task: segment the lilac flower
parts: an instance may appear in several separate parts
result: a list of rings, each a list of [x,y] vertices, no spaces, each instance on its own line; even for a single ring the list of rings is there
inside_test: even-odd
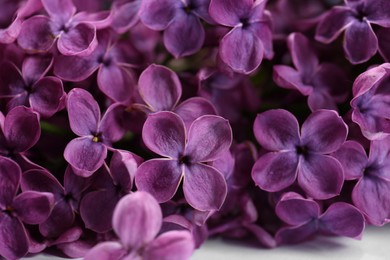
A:
[[[70,228],[71,228],[75,220],[75,214],[78,210],[78,204],[81,198],[81,194],[89,186],[90,179],[80,177],[74,174],[70,166],[65,170],[64,181],[64,186],[62,186],[54,176],[49,171],[35,169],[24,172],[22,177],[21,186],[22,190],[25,191],[30,190],[44,192],[49,192],[53,194],[55,199],[55,205],[48,219],[39,225],[39,231],[44,237],[52,239],[58,237]]]
[[[140,0],[118,0],[114,1],[111,12],[113,16],[112,20],[111,27],[115,29],[116,32],[120,33],[124,33],[137,24],[139,20],[139,14],[138,14],[142,1]]]
[[[231,0],[227,1],[223,0],[211,0],[209,8],[210,16],[219,24],[233,28],[229,33],[224,36],[220,43],[219,50],[219,55],[222,61],[228,65],[232,70],[239,73],[248,74],[257,69],[261,63],[263,56],[270,60],[273,56],[272,42],[271,21],[270,14],[264,10],[267,0],[254,0],[237,1]]]
[[[134,79],[128,67],[132,66],[128,62],[133,60],[134,51],[130,49],[130,45],[126,45],[117,43],[112,39],[110,34],[106,31],[100,31],[98,34],[99,43],[96,49],[89,55],[84,57],[74,56],[56,56],[54,63],[54,74],[63,80],[75,82],[83,81],[89,77],[96,71],[98,71],[97,80],[99,88],[105,95],[114,100],[120,102],[124,102],[131,98],[133,86],[135,85]]]
[[[279,191],[291,185],[297,179],[300,187],[311,197],[317,199],[325,199],[333,197],[339,194],[344,181],[342,165],[336,159],[328,155],[340,148],[346,139],[347,133],[347,126],[334,110],[318,110],[310,115],[306,120],[299,132],[299,126],[297,120],[292,114],[285,110],[278,109],[276,110],[270,110],[258,115],[254,123],[254,130],[255,136],[260,145],[270,152],[263,155],[257,160],[252,170],[252,177],[256,184],[262,189],[271,192]]]
[[[164,44],[168,51],[176,58],[191,55],[199,51],[204,42],[205,36],[205,32],[199,17],[211,23],[207,10],[210,0],[162,0],[142,0],[139,13],[140,19],[146,26],[154,30],[164,30]]]
[[[363,212],[370,223],[375,225],[380,226],[390,221],[390,199],[388,195],[390,191],[390,177],[389,173],[390,167],[390,139],[388,138],[383,140],[371,142],[369,156],[367,157],[365,150],[360,144],[354,141],[347,141],[334,155],[341,163],[344,169],[346,180],[358,180],[352,192],[352,198],[354,205]]]
[[[64,153],[64,157],[74,169],[76,174],[85,177],[92,175],[96,170],[102,166],[107,155],[107,148],[110,147],[111,143],[117,141],[123,136],[124,132],[118,119],[117,114],[121,112],[121,108],[115,104],[110,106],[102,118],[98,104],[94,99],[91,94],[83,89],[75,88],[68,93],[67,106],[70,126],[73,132],[80,137],[72,140],[66,147]]]
[[[320,41],[324,43],[329,43],[333,41],[345,30],[344,41],[344,51],[347,59],[353,64],[361,63],[367,61],[377,52],[378,46],[378,40],[376,35],[372,28],[372,24],[386,27],[390,27],[390,3],[386,0],[377,0],[373,5],[372,1],[366,0],[345,0],[345,6],[338,6],[334,7],[326,14],[318,25],[316,33],[316,40]]]
[[[188,134],[185,128],[183,120],[177,115],[171,112],[160,112],[149,115],[144,125],[142,133],[142,137],[145,144],[149,149],[158,154],[167,158],[152,159],[141,164],[137,171],[135,178],[137,189],[149,192],[160,202],[165,202],[171,199],[176,192],[182,179],[184,195],[188,203],[196,209],[203,211],[218,210],[221,206],[226,196],[226,183],[221,173],[213,167],[205,164],[205,162],[211,162],[220,157],[222,153],[230,147],[232,140],[232,133],[228,121],[218,116],[208,115],[200,117],[193,122],[189,129]]]
[[[9,159],[0,156],[0,221],[1,225],[0,238],[0,255],[8,259],[18,259],[27,254],[29,247],[29,243],[26,231],[23,223],[30,224],[39,224],[45,221],[49,215],[54,202],[53,195],[48,193],[29,191],[23,192],[17,195],[21,176],[21,169],[16,163]]]
[[[3,72],[0,76],[0,96],[6,97],[10,99],[7,105],[9,109],[22,105],[31,106],[31,108],[42,116],[49,117],[62,108],[65,97],[62,81],[55,77],[45,75],[51,67],[53,61],[52,57],[36,56],[32,56],[24,59],[21,72],[15,64],[7,62],[2,64]]]
[[[290,226],[281,228],[276,234],[276,239],[279,244],[286,244],[302,242],[310,238],[317,233],[328,235],[333,235],[344,236],[359,239],[361,236],[365,226],[364,218],[360,211],[350,204],[342,202],[337,202],[329,206],[327,210],[321,214],[318,203],[310,199],[306,199],[294,192],[290,192],[283,195],[276,207],[276,213],[280,219],[281,219]]]
[[[273,67],[274,71],[274,80],[280,87],[297,90],[303,95],[308,97],[308,102],[309,108],[313,111],[320,109],[337,109],[336,103],[340,103],[344,101],[347,96],[346,89],[342,87],[347,84],[347,79],[341,68],[331,63],[320,63],[315,51],[307,38],[303,35],[299,33],[293,33],[288,38],[288,46],[296,69],[283,65],[277,65]]]
[[[76,14],[76,8],[71,0],[41,0],[43,7],[49,16],[43,15],[36,15],[24,21],[18,40],[18,44],[25,50],[33,52],[46,52],[51,48],[57,39],[57,47],[60,52],[65,55],[79,55],[84,56],[88,55],[97,47],[96,28],[94,24],[86,18],[84,13]]]
[[[112,224],[115,232],[119,236],[119,241],[107,242],[100,243],[87,253],[84,259],[87,260],[97,259],[104,260],[134,259],[155,260],[153,259],[170,260],[184,260],[189,259],[194,249],[194,243],[189,231],[171,231],[161,234],[156,238],[162,224],[162,215],[160,207],[156,200],[149,194],[145,192],[136,192],[123,197],[118,203],[113,216]]]
[[[112,214],[117,203],[122,197],[131,192],[133,186],[134,176],[139,164],[143,161],[141,158],[129,152],[115,150],[111,160],[109,170],[105,166],[95,178],[93,185],[96,190],[88,193],[82,199],[80,206],[80,214],[87,228],[99,233],[103,233],[108,231],[112,228],[111,224]]]
[[[390,116],[390,100],[389,102],[390,95],[389,82],[388,84],[390,73],[390,63],[386,63],[371,69],[361,74],[355,81],[353,87],[353,93],[354,97],[351,102],[351,105],[353,109],[352,120],[359,125],[362,132],[365,137],[370,140],[382,139],[390,134],[390,126],[389,122]]]

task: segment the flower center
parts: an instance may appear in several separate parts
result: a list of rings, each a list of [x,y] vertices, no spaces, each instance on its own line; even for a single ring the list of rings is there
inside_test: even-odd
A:
[[[104,56],[105,55],[100,55],[98,58],[98,63],[99,63],[106,67],[110,66],[110,65],[112,61],[112,59]]]
[[[299,155],[301,155],[305,157],[308,155],[308,148],[305,146],[296,146],[296,153]]]
[[[181,155],[183,156],[180,156],[178,161],[179,163],[179,165],[187,165],[191,164],[191,162],[190,157],[186,155]]]
[[[241,17],[240,22],[242,25],[243,29],[247,28],[248,26],[249,28],[250,23],[248,18],[242,18]]]
[[[92,141],[96,143],[101,142],[102,142],[102,138],[101,133],[97,133],[93,135]]]

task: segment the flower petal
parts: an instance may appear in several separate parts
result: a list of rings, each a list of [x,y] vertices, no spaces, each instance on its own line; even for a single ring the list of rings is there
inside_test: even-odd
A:
[[[32,56],[26,57],[23,61],[22,68],[23,78],[24,78],[26,82],[35,82],[43,77],[48,71],[50,69],[53,62],[53,58],[52,55],[40,55],[38,56]]]
[[[293,68],[283,65],[276,65],[274,66],[273,67],[273,78],[276,84],[281,87],[289,89],[298,90],[302,95],[306,96],[313,92],[313,88],[311,85],[307,85],[302,82],[303,75],[298,71],[297,71]]]
[[[171,110],[175,107],[179,100],[181,96],[182,92],[182,87],[179,79],[176,73],[166,67],[159,65],[152,64],[142,72],[140,76],[138,86],[140,95],[145,102],[154,111],[158,111]]]
[[[269,110],[257,115],[254,123],[253,130],[256,138],[260,145],[264,148],[271,151],[294,150],[299,143],[300,139],[299,134],[299,125],[297,120],[294,115],[289,112],[285,110],[279,109],[274,110]]]
[[[136,171],[138,167],[138,162],[136,156],[130,152],[127,151],[115,150],[111,159],[110,164],[110,170],[111,176],[114,182],[114,184],[119,185],[124,190],[130,191],[132,188]]]
[[[74,222],[75,218],[75,214],[72,208],[69,203],[64,200],[60,200],[62,201],[57,202],[53,208],[49,216],[44,222],[39,225],[39,232],[44,236],[48,238],[56,238],[60,236],[71,227]]]
[[[325,154],[333,152],[340,148],[346,139],[348,130],[347,126],[337,112],[333,110],[317,110],[310,115],[306,120],[302,126],[301,133],[302,144],[307,146],[308,149],[317,153]]]
[[[143,127],[142,134],[142,138],[146,146],[151,150],[156,153],[160,155],[174,158],[178,158],[184,151],[185,142],[186,138],[185,128],[183,120],[177,115],[171,112],[157,112],[159,113],[150,114],[146,120]]]
[[[288,227],[284,227],[278,230],[275,236],[278,245],[285,244],[296,244],[301,242],[306,241],[313,237],[316,234],[317,230],[316,224],[313,220],[309,222],[300,226]]]
[[[237,25],[242,21],[240,20],[246,18],[248,19],[251,13],[251,10],[254,4],[253,0],[244,0],[240,1],[230,0],[210,0],[209,12],[211,17],[218,23],[226,26],[233,27]]]
[[[0,156],[0,206],[3,208],[10,206],[19,189],[19,185],[21,178],[21,170],[18,164],[12,160],[5,157]]]
[[[225,180],[222,174],[214,168],[210,166],[202,164],[194,164],[185,167],[185,171],[184,175],[183,186],[184,195],[188,203],[194,208],[201,211],[207,211],[216,210],[220,209],[222,205],[225,200],[227,193],[227,185]]]
[[[21,181],[21,187],[22,191],[26,191],[31,190],[41,192],[49,192],[55,195],[62,194],[64,193],[64,189],[60,183],[51,173],[46,170],[40,169],[32,169],[23,173]]]
[[[104,115],[100,123],[99,127],[99,131],[102,135],[103,141],[114,142],[118,141],[122,138],[125,133],[126,132],[124,128],[123,107],[119,104],[112,104],[107,110]]]
[[[164,233],[147,245],[143,254],[143,260],[152,260],[156,259],[163,260],[189,260],[194,250],[194,243],[193,238],[190,232],[186,231],[171,231]]]
[[[61,54],[69,56],[77,55],[80,56],[87,56],[91,54],[96,48],[98,44],[97,40],[96,31],[95,27],[89,24],[85,23],[80,23],[73,27],[68,30],[68,32],[61,34],[58,40],[57,47]]]
[[[31,224],[39,224],[45,221],[49,216],[51,212],[52,208],[54,204],[54,197],[52,193],[31,191],[26,191],[16,196],[13,205],[14,210],[17,215],[24,223]]]
[[[142,0],[141,5],[139,13],[140,19],[144,25],[154,30],[165,30],[174,19],[177,13],[177,9],[183,5],[180,1],[172,0],[162,0],[158,1],[152,0]]]
[[[29,244],[25,228],[18,218],[11,217],[5,214],[0,213],[0,226],[2,227],[0,230],[0,255],[8,259],[19,259],[26,255],[28,251]]]
[[[344,182],[343,170],[341,165],[339,161],[332,157],[325,155],[308,155],[306,159],[301,159],[300,164],[298,168],[298,182],[300,186],[307,194],[309,196],[315,199],[328,199],[337,195],[341,193],[340,192]]]
[[[288,38],[288,43],[293,62],[296,68],[304,75],[311,76],[315,71],[319,63],[319,61],[309,41],[303,34],[299,33],[292,33]]]
[[[124,33],[130,29],[132,27],[136,25],[139,20],[139,16],[138,14],[142,1],[138,0],[134,0],[136,1],[121,1],[125,3],[122,4],[117,2],[114,2],[112,10],[113,12],[113,16],[111,26],[119,33]]]
[[[73,4],[72,0],[41,0],[44,7],[48,14],[55,20],[63,22],[68,22],[72,16],[76,13],[76,8]]]
[[[71,56],[67,56],[59,55],[55,57],[54,64],[53,73],[58,77],[64,80],[78,82],[86,79],[94,73],[98,69],[100,65],[97,60],[97,56],[100,55],[100,49],[95,51],[91,55],[87,57]]]
[[[156,200],[147,192],[139,191],[125,196],[119,201],[115,209],[113,217],[113,229],[121,240],[122,244],[127,248],[131,248],[135,250],[139,249],[146,244],[152,241],[158,233],[162,225],[162,214],[160,206]],[[132,229],[132,233],[128,231]]]
[[[120,243],[116,242],[110,242],[103,242],[98,244],[90,250],[88,252],[84,257],[84,260],[97,260],[95,259],[104,260],[119,260],[124,259],[123,257],[127,254],[126,250]]]
[[[159,203],[165,202],[169,200],[173,197],[176,192],[178,188],[183,175],[182,174],[182,170],[180,166],[176,160],[158,159],[152,159],[141,164],[138,169],[135,176],[135,182],[138,189],[139,190],[148,192],[154,196]]]
[[[233,137],[232,130],[230,126],[229,121],[219,116],[211,115],[207,115],[197,118],[191,125],[188,134],[188,142],[185,153],[190,159],[191,163],[200,162],[212,161],[222,156],[222,154],[230,148]]]
[[[257,186],[264,190],[271,192],[279,191],[291,185],[295,180],[297,176],[298,156],[293,152],[278,152],[276,153],[272,152],[264,155],[259,158],[254,165],[252,171],[252,178]]]

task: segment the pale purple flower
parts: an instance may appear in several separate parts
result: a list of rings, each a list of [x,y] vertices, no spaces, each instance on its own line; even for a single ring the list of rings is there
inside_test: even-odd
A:
[[[283,65],[277,65],[273,67],[274,71],[273,77],[276,84],[284,88],[297,90],[303,95],[308,97],[308,101],[309,108],[313,111],[320,109],[332,109],[337,110],[337,103],[341,103],[347,98],[347,92],[345,87],[348,81],[341,68],[332,63],[320,63],[316,53],[311,43],[303,34],[297,33],[293,33],[288,38],[288,45],[292,59],[295,68]]]
[[[347,136],[347,127],[337,112],[330,110],[318,110],[310,115],[303,124],[300,131],[297,119],[290,112],[280,109],[266,111],[258,115],[254,123],[254,133],[259,144],[269,152],[259,157],[252,170],[252,177],[256,184],[262,189],[271,192],[279,191],[290,186],[297,180],[299,185],[306,193],[309,196],[316,199],[327,199],[335,196],[340,193],[344,180],[342,165],[334,158],[328,155],[340,148],[345,141]]]
[[[263,58],[271,59],[273,55],[271,21],[270,13],[264,10],[267,0],[246,0],[242,1],[228,0],[211,0],[209,8],[210,15],[218,24],[232,28],[221,40],[219,48],[219,56],[223,62],[227,64],[234,72],[249,74],[259,67]]]
[[[165,202],[171,199],[175,194],[183,179],[183,189],[184,195],[188,203],[196,209],[203,211],[218,210],[221,206],[226,196],[227,189],[225,180],[222,174],[213,167],[204,163],[211,162],[217,159],[230,147],[232,140],[232,132],[228,121],[218,116],[208,115],[200,117],[193,122],[187,132],[183,121],[177,114],[170,112],[160,112],[149,115],[143,127],[142,136],[144,142],[147,147],[154,152],[167,158],[161,158],[149,160],[140,165],[137,171],[135,178],[137,188],[151,193],[159,202]]]
[[[194,251],[194,243],[191,234],[187,231],[170,231],[157,236],[162,226],[162,215],[160,207],[156,200],[149,194],[145,192],[138,191],[122,198],[118,203],[115,209],[112,221],[113,228],[120,241],[104,242],[99,244],[89,251],[84,258],[86,260],[100,259],[101,260],[118,260],[122,259],[141,260],[153,260],[157,259],[162,260],[188,260]]]
[[[122,112],[122,108],[114,104],[109,107],[101,119],[100,109],[98,104],[90,93],[83,89],[75,88],[69,92],[67,100],[67,108],[70,126],[73,132],[80,137],[72,140],[66,147],[64,153],[64,157],[74,169],[76,174],[85,177],[92,175],[98,169],[102,166],[107,155],[107,149],[110,148],[112,142],[118,141],[123,136],[124,132],[121,125],[121,118],[117,115]]]
[[[345,236],[357,239],[360,239],[365,226],[364,218],[361,212],[353,206],[344,202],[337,202],[330,205],[322,214],[318,203],[311,199],[306,199],[294,192],[290,192],[285,194],[284,194],[276,206],[275,210],[279,218],[285,222],[288,226],[281,228],[276,234],[276,240],[278,244],[288,244],[301,242],[309,239],[316,234]]]
[[[8,259],[18,259],[26,255],[29,249],[29,242],[26,231],[23,223],[34,225],[44,222],[48,217],[54,203],[54,199],[51,193],[28,191],[18,194],[21,176],[21,169],[16,163],[11,160],[4,157],[0,157],[0,221],[1,225],[0,236],[0,255]]]
[[[390,27],[390,3],[386,0],[378,0],[374,1],[368,0],[345,0],[345,6],[336,6],[329,10],[317,27],[316,36],[316,40],[320,41],[324,43],[329,43],[335,40],[339,35],[345,31],[343,45],[346,58],[353,64],[363,63],[369,60],[378,51],[378,39],[372,27],[372,24],[384,27]]]

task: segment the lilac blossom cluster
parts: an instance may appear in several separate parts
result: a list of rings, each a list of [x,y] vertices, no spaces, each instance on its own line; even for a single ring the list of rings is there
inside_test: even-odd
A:
[[[210,237],[236,239],[267,248],[306,241],[317,235],[340,236],[361,239],[366,224],[380,226],[390,221],[390,63],[390,8],[389,0],[61,0],[0,0],[0,256],[11,260],[43,252],[74,258],[109,260],[121,259],[170,260],[185,260]]]

